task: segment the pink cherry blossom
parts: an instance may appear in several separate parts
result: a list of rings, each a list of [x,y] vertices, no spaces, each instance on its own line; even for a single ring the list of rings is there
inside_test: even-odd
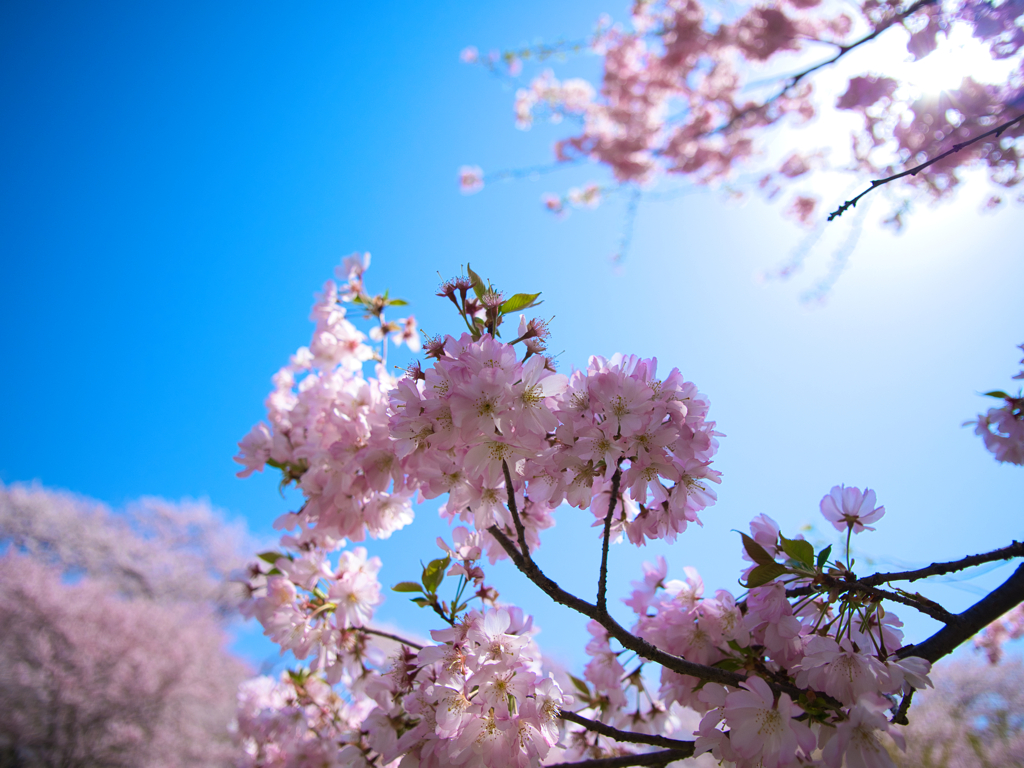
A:
[[[876,498],[874,491],[867,489],[863,491],[854,487],[834,486],[828,495],[823,498],[820,504],[821,513],[838,530],[843,531],[850,529],[855,533],[875,529],[864,524],[877,521],[885,514],[884,506],[875,508]]]

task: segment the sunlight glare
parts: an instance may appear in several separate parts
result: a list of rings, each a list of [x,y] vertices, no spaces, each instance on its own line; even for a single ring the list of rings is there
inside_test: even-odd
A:
[[[884,70],[888,76],[901,80],[920,95],[933,94],[959,87],[964,77],[969,76],[979,83],[996,84],[1005,83],[1018,63],[1016,57],[1000,60],[993,59],[988,46],[972,36],[967,24],[957,23],[951,27],[947,36],[939,35],[937,49],[917,62],[906,59],[906,49],[902,43],[897,43],[904,58]]]

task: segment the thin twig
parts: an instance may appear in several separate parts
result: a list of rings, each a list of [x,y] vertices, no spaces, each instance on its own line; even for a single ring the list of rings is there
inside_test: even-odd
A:
[[[1013,119],[972,139],[955,144],[951,149],[915,167],[882,179],[872,180],[871,186],[852,199],[848,200],[829,215],[828,222],[840,216],[848,209],[856,206],[858,201],[873,190],[890,182],[909,175],[914,176],[922,170],[947,157],[960,151],[969,146],[990,136],[998,137],[1001,133],[1014,124],[1024,120],[1024,113]]]
[[[547,766],[547,768],[627,768],[631,766],[662,766],[674,761],[688,758],[692,756],[693,750],[671,749],[658,752],[645,753],[615,757],[592,759],[569,763],[560,763]]]
[[[946,624],[954,623],[958,620],[956,615],[948,611],[940,605],[920,596],[906,595],[864,584],[862,580],[850,582],[837,578],[823,575],[815,578],[818,584],[787,590],[786,594],[787,598],[814,594],[821,591],[820,586],[826,587],[829,591],[844,592],[860,592],[871,597],[876,601],[887,600],[905,605]]]
[[[914,656],[923,658],[933,663],[952,652],[958,646],[1004,614],[1024,601],[1024,565],[1020,565],[1004,583],[977,603],[958,615],[956,623],[948,625],[921,643],[904,647],[895,654],[901,659]]]
[[[613,739],[620,742],[646,744],[679,750],[690,750],[691,756],[694,748],[694,742],[673,739],[661,736],[620,730],[600,722],[583,717],[573,712],[562,710],[559,715],[561,719],[581,725],[588,730]]]
[[[604,533],[602,545],[602,554],[597,595],[597,610],[607,612],[606,594],[607,590],[607,571],[611,523],[619,491],[621,476],[621,469],[617,467],[612,479],[611,498],[608,511],[604,520]]]
[[[357,630],[365,634],[372,635],[392,640],[401,644],[417,650],[422,650],[424,646],[406,639],[394,634],[366,627],[361,627]]]
[[[959,560],[937,563],[933,563],[925,568],[899,572],[881,573],[860,579],[856,583],[868,586],[873,586],[894,581],[914,581],[933,576],[943,575],[964,570],[971,567],[995,561],[1012,559],[1018,557],[1024,557],[1024,543],[1013,540],[1010,545],[989,552],[964,557]]]

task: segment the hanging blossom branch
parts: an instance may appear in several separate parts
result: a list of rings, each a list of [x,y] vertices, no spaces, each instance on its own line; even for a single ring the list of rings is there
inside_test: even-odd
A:
[[[848,209],[856,206],[857,202],[866,195],[875,189],[891,182],[907,176],[915,176],[921,171],[951,155],[958,153],[967,147],[992,136],[998,137],[1009,128],[1024,120],[1024,113],[972,139],[954,144],[952,148],[930,160],[915,167],[882,179],[872,180],[871,186],[855,197],[846,201],[828,216],[828,222],[840,216]]]

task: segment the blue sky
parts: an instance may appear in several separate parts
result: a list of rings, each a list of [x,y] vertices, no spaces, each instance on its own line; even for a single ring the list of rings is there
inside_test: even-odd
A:
[[[612,591],[624,595],[644,560],[664,552],[674,568],[697,565],[709,587],[737,588],[738,530],[763,511],[794,532],[806,522],[818,525],[817,502],[836,483],[873,487],[889,513],[860,544],[883,564],[922,564],[994,548],[1024,535],[1021,468],[997,465],[963,423],[988,405],[977,393],[1010,386],[1024,338],[1023,267],[1019,209],[978,215],[987,188],[975,179],[953,204],[919,210],[900,237],[867,223],[849,265],[822,307],[799,301],[850,231],[836,229],[812,250],[806,271],[787,282],[758,283],[754,276],[783,262],[805,235],[763,202],[729,205],[712,192],[641,206],[630,253],[619,269],[608,263],[622,230],[623,200],[557,220],[540,210],[539,194],[605,175],[595,167],[490,187],[470,198],[457,193],[456,168],[469,162],[490,170],[546,163],[557,129],[515,130],[510,89],[457,59],[467,43],[487,49],[586,34],[602,10],[622,19],[626,7],[593,3],[302,4],[7,3],[0,8],[0,234],[2,343],[0,481],[35,480],[118,504],[141,495],[206,497],[263,536],[295,499],[281,499],[272,476],[235,479],[235,444],[261,416],[271,374],[310,336],[310,300],[341,257],[357,250],[374,254],[368,283],[409,300],[421,326],[432,333],[456,330],[455,318],[433,288],[467,262],[507,291],[542,291],[563,371],[617,351],[657,356],[664,367],[678,367],[708,395],[722,433],[720,502],[672,548],[613,548]],[[597,543],[581,514],[569,509],[546,539],[539,558],[558,579],[589,597],[596,577]],[[569,662],[580,654],[583,622],[568,619],[504,567],[492,573],[503,595],[537,613],[542,645]],[[415,525],[379,545],[385,584],[409,578],[408,563],[433,557],[441,524],[425,509]],[[1010,573],[1003,566],[966,584],[936,585],[925,593],[959,610]],[[382,620],[426,631],[425,616],[394,595],[381,611]],[[907,622],[916,638],[931,630],[928,619]],[[594,72],[595,60],[583,59],[566,71]]]

